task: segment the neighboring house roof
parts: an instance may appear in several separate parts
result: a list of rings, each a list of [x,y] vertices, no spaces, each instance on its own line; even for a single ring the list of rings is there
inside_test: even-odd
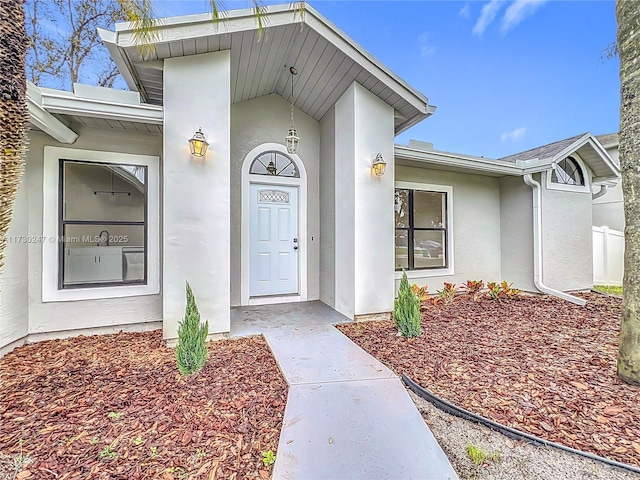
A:
[[[521,152],[508,156],[500,158],[499,160],[505,162],[527,161],[533,159],[546,159],[551,158],[563,151],[581,138],[587,134],[582,134],[562,140]]]
[[[596,137],[589,133],[579,135],[498,159],[502,162],[517,163],[527,163],[536,160],[540,163],[555,163],[576,152],[592,171],[594,175],[593,182],[595,183],[617,179],[620,175],[619,168]]]
[[[608,149],[619,146],[619,138],[618,133],[611,133],[609,134],[597,135],[596,138],[602,146]]]
[[[155,34],[154,41],[142,48],[130,23],[117,23],[114,31],[99,29],[101,37],[131,90],[139,92],[144,102],[161,105],[163,101],[163,59],[226,50],[231,50],[231,88],[232,102],[236,103],[274,93],[288,100],[291,92],[289,66],[296,67],[298,74],[295,80],[295,105],[318,122],[355,80],[395,109],[395,133],[400,133],[432,114],[435,110],[424,95],[410,86],[314,9],[306,4],[302,15],[294,5],[276,5],[264,7],[264,23],[268,26],[259,40],[253,9],[227,11],[223,20],[213,22],[210,14],[192,15],[162,19]]]

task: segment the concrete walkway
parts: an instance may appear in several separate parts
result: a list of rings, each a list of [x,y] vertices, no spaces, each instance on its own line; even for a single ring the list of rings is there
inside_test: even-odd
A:
[[[247,324],[269,326],[262,330],[289,385],[289,393],[272,479],[310,480],[323,479],[457,479],[456,474],[396,375],[327,322],[304,320],[298,311],[299,323],[283,322],[279,327],[267,319],[266,309],[305,308],[300,303],[297,307],[275,306],[264,307],[260,312],[245,310],[243,314],[254,319]],[[311,311],[319,312],[324,308],[336,313],[324,305],[311,305]],[[237,321],[241,313],[236,313]]]

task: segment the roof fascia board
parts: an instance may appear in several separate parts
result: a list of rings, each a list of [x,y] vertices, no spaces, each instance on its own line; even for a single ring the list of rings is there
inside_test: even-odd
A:
[[[180,17],[174,17],[175,21],[168,23],[164,20],[172,19],[162,19],[154,38],[145,44],[165,43],[187,39],[229,34],[245,31],[257,30],[258,26],[253,11],[244,9],[240,15],[234,15],[230,14],[216,21],[212,19],[211,15],[195,15],[193,21],[185,22],[183,17],[182,22],[177,21]],[[143,44],[137,39],[131,24],[118,24],[116,28],[117,38],[117,45],[121,48],[138,47]],[[272,12],[270,7],[265,17],[265,24],[266,28],[281,26],[295,23],[295,12],[291,10],[285,10]]]
[[[42,96],[37,86],[29,83],[27,90],[27,102],[30,115],[30,122],[35,126],[46,133],[59,142],[65,144],[73,144],[79,135],[42,107]]]
[[[216,23],[212,18],[212,13],[201,13],[197,14],[181,15],[163,18],[159,19],[160,23],[159,27],[183,26],[187,23]],[[227,11],[221,13],[219,21],[222,23],[227,20],[246,17],[255,18],[255,10],[248,8],[243,9],[235,9]],[[289,4],[279,4],[266,7],[267,14],[286,12],[294,12]],[[117,22],[115,26],[116,31],[130,31],[134,30],[133,22]],[[310,9],[309,5],[305,5],[305,9]]]
[[[583,146],[589,144],[598,154],[602,160],[615,177],[619,176],[620,170],[607,152],[591,134],[587,133],[575,142],[564,149],[553,157],[554,162],[556,162],[563,159]],[[609,176],[601,178],[609,178]]]
[[[305,23],[312,27],[344,53],[356,62],[361,64],[364,68],[403,98],[404,98],[422,114],[430,114],[428,100],[428,98],[408,85],[407,83],[378,61],[359,45],[350,38],[331,22],[320,15],[317,11],[307,5],[305,15]]]
[[[417,150],[404,146],[396,145],[394,151],[397,158],[421,162],[428,164],[447,166],[478,172],[506,175],[517,176],[523,175],[524,169],[510,163],[484,159],[475,157],[470,157],[442,152]]]
[[[136,71],[126,53],[117,45],[118,41],[118,32],[116,32],[97,27],[97,30],[102,42],[108,50],[111,57],[115,62],[119,72],[122,75],[130,90],[139,92],[141,97],[144,102],[148,102],[149,99],[140,80],[137,76]]]
[[[361,47],[309,5],[305,5],[305,10],[302,15],[290,6],[281,5],[274,7],[268,7],[265,16],[267,28],[298,23],[304,24],[318,32],[350,58],[361,65],[384,84],[407,101],[426,117],[434,112],[429,107],[427,97],[411,87],[403,80],[379,62]],[[163,19],[153,43],[161,43],[214,35],[228,34],[248,30],[257,30],[254,12],[249,9],[228,12],[226,17],[217,22],[212,21],[208,14],[190,16],[192,21],[186,23],[184,17],[174,17]],[[111,32],[115,38],[115,45],[121,49],[140,46],[134,34],[131,23],[116,24],[116,32]],[[109,39],[101,35],[106,43]]]
[[[163,125],[163,107],[145,104],[137,105],[118,103],[93,99],[80,98],[76,97],[72,98],[64,95],[59,95],[48,93],[42,93],[42,106],[51,113],[84,116],[114,120],[124,120],[139,123],[143,123],[159,125]]]

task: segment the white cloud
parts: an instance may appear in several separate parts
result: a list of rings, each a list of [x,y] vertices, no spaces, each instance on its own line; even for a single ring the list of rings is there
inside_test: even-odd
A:
[[[473,33],[479,36],[482,35],[485,30],[494,20],[496,15],[502,6],[503,1],[499,0],[491,0],[483,6],[481,12],[480,16],[477,21],[473,28]]]
[[[470,18],[471,10],[470,4],[468,3],[467,2],[459,12],[459,16],[465,18]]]
[[[425,32],[418,36],[418,43],[422,57],[424,58],[432,55],[436,52],[436,48],[429,40],[429,36],[430,38],[429,32]]]
[[[507,9],[502,19],[500,31],[504,34],[519,24],[526,18],[534,14],[536,10],[544,4],[547,0],[515,0]]]
[[[525,127],[517,128],[511,132],[503,132],[501,135],[501,140],[503,143],[509,141],[514,143],[523,138],[526,133],[527,129]]]

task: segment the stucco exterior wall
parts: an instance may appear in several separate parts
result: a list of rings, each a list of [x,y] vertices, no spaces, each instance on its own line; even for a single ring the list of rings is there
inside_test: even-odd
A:
[[[393,211],[394,187],[394,161],[393,154],[394,144],[393,109],[359,84],[353,83],[335,105],[335,206],[335,309],[348,317],[392,311],[394,291],[393,284],[394,258]],[[381,153],[387,164],[387,174],[378,178],[372,171],[371,164],[377,153]]]
[[[533,234],[533,200],[531,188],[526,185],[521,177],[502,177],[500,181],[500,215],[501,261],[502,279],[513,283],[515,287],[526,291],[537,292],[534,283]]]
[[[336,172],[335,151],[335,108],[333,107],[325,114],[320,123],[320,208],[321,212],[320,221],[320,260],[319,264],[320,276],[320,300],[331,307],[335,307],[335,251],[336,247],[335,228],[336,205],[335,192],[335,176]]]
[[[27,336],[29,329],[29,321],[28,314],[29,308],[28,285],[28,244],[26,240],[29,232],[28,195],[28,182],[25,174],[22,180],[22,184],[19,188],[16,201],[14,205],[13,219],[7,235],[8,239],[4,254],[4,265],[0,270],[0,357],[4,353],[3,348]]]
[[[622,183],[620,179],[615,187],[606,189],[608,190],[603,196],[593,200],[593,226],[607,226],[612,229],[620,231],[624,231],[625,222],[624,217],[624,213],[622,189]],[[608,148],[607,151],[614,161],[619,165],[618,147]]]
[[[207,320],[210,334],[230,332],[230,229],[231,225],[230,210],[230,138],[231,134],[230,51],[219,52],[164,59],[164,123],[163,146],[164,201],[163,258],[163,334],[165,339],[177,339],[178,323],[184,314],[185,303],[185,282],[189,282],[194,292],[202,318]],[[198,159],[190,155],[187,141],[200,126],[210,145],[206,157]],[[194,101],[194,92],[207,92]]]
[[[434,271],[412,271],[408,273],[410,283],[415,283],[420,286],[428,285],[431,292],[442,288],[444,282],[462,283],[470,280],[497,281],[501,279],[501,235],[500,194],[499,179],[491,177],[403,166],[396,166],[395,181],[449,186],[453,187],[452,201],[453,207],[453,225],[454,275],[440,275]],[[396,290],[399,285],[401,273],[396,271]]]
[[[65,332],[93,328],[100,328],[162,321],[162,295],[151,295],[93,300],[50,302],[42,303],[42,245],[38,243],[28,244],[29,334],[37,334],[48,332]],[[162,139],[160,135],[141,134],[107,129],[85,128],[74,125],[74,129],[80,136],[72,146],[60,144],[44,133],[38,132],[30,132],[30,143],[26,166],[26,182],[28,201],[28,216],[24,213],[19,217],[28,219],[28,235],[32,237],[43,236],[43,158],[45,146],[53,146],[110,152],[117,152],[161,156],[162,150]]]
[[[275,143],[282,144],[290,126],[290,104],[275,94],[231,105],[231,273],[231,305],[241,305],[241,246],[243,241],[241,231],[241,207],[243,195],[242,168],[245,158],[250,151],[264,143]],[[320,150],[320,124],[296,108],[295,113],[295,125],[301,138],[298,153],[307,173],[307,292],[308,300],[317,300],[320,296],[319,288],[320,224],[319,162]]]
[[[564,291],[588,289],[593,286],[593,280],[592,207],[591,192],[573,192],[554,190],[542,188],[542,221],[544,266],[543,281],[549,287]]]

